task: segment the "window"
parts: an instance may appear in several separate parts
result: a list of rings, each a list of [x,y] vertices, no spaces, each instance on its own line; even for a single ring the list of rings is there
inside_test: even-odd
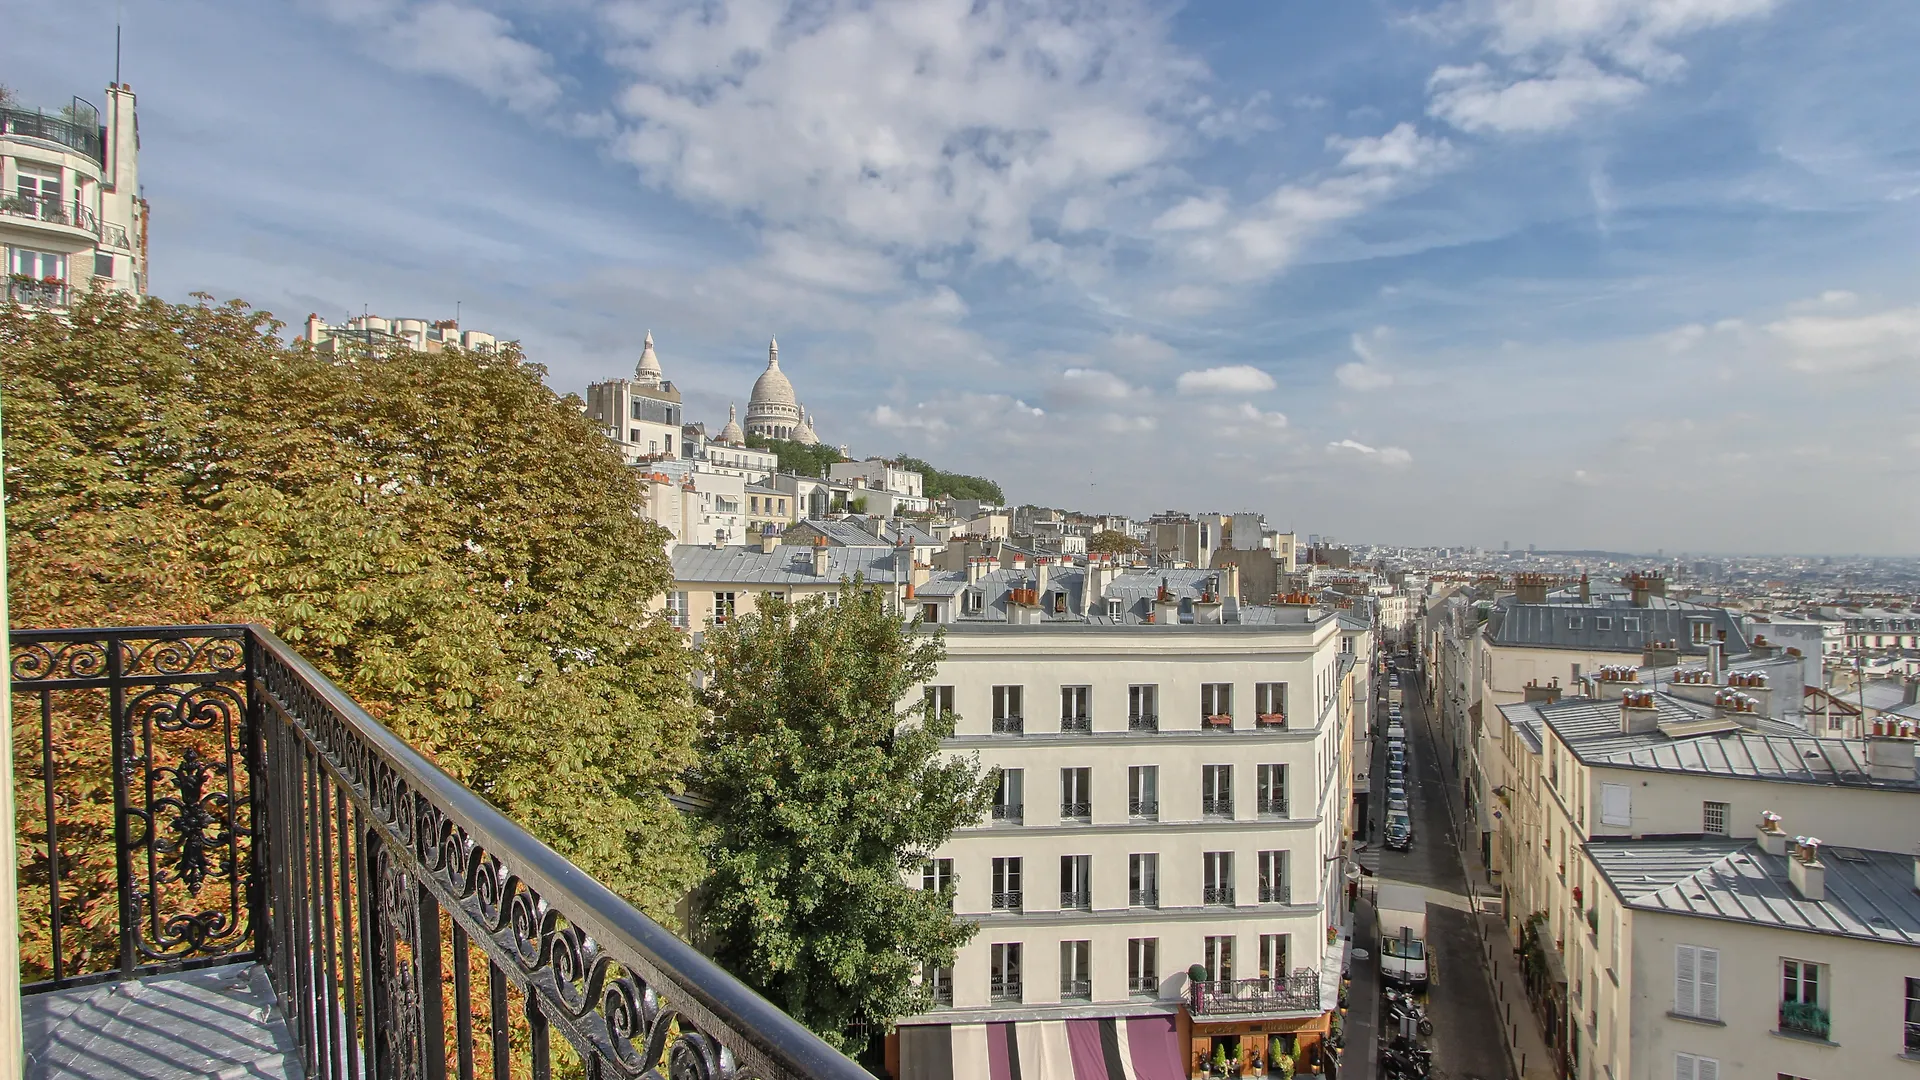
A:
[[[1285,683],[1260,683],[1255,685],[1256,712],[1258,721],[1264,724],[1284,724],[1286,711],[1286,692],[1287,688]]]
[[[1568,619],[1568,628],[1574,630],[1579,630],[1583,628],[1584,622],[1583,618],[1579,616],[1570,616]]]
[[[995,943],[990,946],[990,997],[992,1001],[1015,1002],[1021,1001],[1021,953],[1022,947],[1020,943]]]
[[[1157,819],[1157,779],[1158,765],[1129,766],[1129,816],[1134,818]]]
[[[941,891],[953,887],[953,860],[950,858],[928,859],[923,865],[922,888],[927,891]]]
[[[110,278],[114,276],[114,255],[97,253],[94,256],[94,276]]]
[[[1596,616],[1594,622],[1596,631],[1608,631],[1612,629],[1612,618],[1603,616]]]
[[[1023,786],[1023,769],[1002,769],[1000,773],[992,814],[994,820],[1017,824],[1023,821],[1024,811]]]
[[[1062,732],[1090,732],[1090,686],[1062,686],[1061,691],[1061,703],[1060,724]]]
[[[760,500],[758,496],[750,496],[749,503],[749,508],[751,513],[758,514],[760,510]]]
[[[1129,855],[1129,907],[1158,908],[1158,872],[1159,860],[1157,852]]]
[[[1613,784],[1602,784],[1600,823],[1605,826],[1628,827],[1631,823],[1631,790],[1627,785]]]
[[[925,963],[921,969],[922,984],[927,988],[934,1006],[951,1006],[953,1002],[952,969],[949,965],[944,967]]]
[[[1675,1080],[1719,1080],[1719,1062],[1715,1059],[1684,1053],[1676,1053]]]
[[[1277,984],[1283,984],[1289,971],[1290,934],[1262,934],[1259,943],[1259,970],[1258,977],[1267,983],[1269,989],[1277,989]]]
[[[684,591],[671,591],[666,594],[666,608],[667,618],[670,624],[676,627],[684,629],[689,625],[689,614],[688,593]]]
[[[1233,853],[1224,851],[1203,852],[1203,903],[1207,905],[1234,905]]]
[[[1259,852],[1259,902],[1264,903],[1290,904],[1289,852],[1282,850],[1272,850]]]
[[[982,613],[984,605],[984,597],[982,591],[971,589],[961,591],[962,610],[966,613],[977,615]]]
[[[731,592],[717,592],[714,594],[712,622],[716,625],[722,625],[728,621],[734,616],[736,608],[735,594]]]
[[[1209,936],[1204,939],[1204,962],[1210,981],[1223,991],[1228,990],[1233,978],[1233,935],[1220,936]]]
[[[1157,938],[1137,938],[1128,940],[1129,964],[1128,989],[1131,994],[1157,996],[1159,983],[1157,960]]]
[[[1023,732],[1022,687],[1017,685],[1007,685],[992,687],[993,717],[993,732],[997,734],[1019,734]]]
[[[1712,622],[1708,619],[1689,619],[1690,641],[1696,644],[1701,644],[1710,642],[1712,638]]]
[[[1262,764],[1257,767],[1257,811],[1260,816],[1270,818],[1284,818],[1288,816],[1288,801],[1286,785],[1287,766],[1283,764]]]
[[[1234,814],[1232,783],[1232,764],[1217,765],[1202,765],[1202,814],[1206,817],[1231,819]]]
[[[1089,820],[1091,815],[1091,798],[1090,767],[1061,768],[1061,800],[1060,817],[1066,820]]]
[[[1232,703],[1232,684],[1202,684],[1201,689],[1201,711],[1204,722],[1227,727],[1231,723]]]
[[[1018,857],[997,857],[992,860],[992,889],[991,906],[993,910],[1010,911],[1020,911],[1023,907],[1022,872],[1022,859]]]
[[[1129,730],[1140,731],[1157,731],[1157,685],[1144,684],[1129,686]]]
[[[1108,618],[1116,620],[1122,618],[1124,612],[1123,601],[1117,599],[1110,599],[1106,601],[1106,611]]]
[[[1623,617],[1622,622],[1623,630],[1630,632],[1638,632],[1641,628],[1641,620],[1636,617]]]
[[[1708,801],[1703,803],[1703,834],[1728,836],[1728,803]]]
[[[1782,959],[1782,987],[1779,1012],[1780,1030],[1826,1039],[1830,1029],[1829,1015],[1822,1005],[1822,965],[1794,959]]]
[[[1061,883],[1060,907],[1064,910],[1091,909],[1091,855],[1061,855],[1060,863]]]
[[[66,256],[57,253],[41,252],[19,248],[12,248],[9,263],[9,273],[40,279],[66,280]]]
[[[1682,1016],[1718,1021],[1718,950],[1686,945],[1677,945],[1676,950],[1674,1013]]]
[[[943,715],[955,712],[954,686],[948,685],[942,686],[929,686],[924,689],[925,712],[927,720],[932,721]]]
[[[1060,942],[1061,1000],[1091,1000],[1090,954],[1090,942],[1085,940],[1072,940]]]
[[[1908,977],[1905,981],[1905,1052],[1910,1055],[1920,1055],[1920,979]]]

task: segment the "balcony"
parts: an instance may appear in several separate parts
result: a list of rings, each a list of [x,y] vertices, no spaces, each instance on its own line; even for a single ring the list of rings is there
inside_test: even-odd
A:
[[[1265,1016],[1316,1014],[1322,1012],[1320,973],[1302,967],[1286,977],[1202,982],[1191,984],[1189,1008],[1194,1017]]]
[[[992,733],[998,735],[1023,735],[1024,727],[1023,718],[1019,716],[995,716],[992,721]]]
[[[1158,799],[1133,797],[1129,801],[1129,816],[1136,819],[1149,820],[1157,820],[1158,810]]]
[[[1234,889],[1230,884],[1226,886],[1208,886],[1203,888],[1203,904],[1207,906],[1233,906],[1235,902]]]
[[[84,155],[104,167],[105,130],[97,124],[80,124],[56,115],[49,115],[36,110],[13,108],[0,108],[0,135],[31,138],[54,143]]]
[[[1080,802],[1062,802],[1060,810],[1060,816],[1063,821],[1080,822],[1089,822],[1091,817],[1091,802],[1078,801]]]
[[[552,1073],[554,1062],[589,1075],[634,1076],[653,1070],[866,1080],[866,1073],[689,946],[580,871],[397,738],[271,632],[247,625],[13,632],[10,663],[22,747],[19,853],[26,1021],[37,1076],[98,1076],[108,1062],[129,1076],[197,1075],[422,1077]]]
[[[1786,1002],[1781,1005],[1779,1011],[1779,1030],[1783,1033],[1798,1035],[1824,1040],[1828,1039],[1831,1029],[1830,1013],[1827,1009],[1816,1004],[1801,1002]]]
[[[1091,982],[1087,979],[1071,979],[1063,978],[1061,984],[1061,1001],[1091,1001]]]
[[[1154,714],[1131,714],[1128,719],[1128,731],[1133,732],[1158,732],[1158,717]]]
[[[1061,716],[1060,724],[1062,733],[1069,734],[1090,734],[1092,730],[1090,714]]]
[[[1023,892],[1019,890],[994,891],[991,895],[991,910],[1017,913],[1023,911]]]
[[[951,968],[940,968],[931,973],[926,982],[933,1003],[937,1006],[951,1006],[953,1002],[953,974]]]
[[[1262,798],[1257,801],[1256,810],[1259,817],[1270,820],[1277,819],[1285,819],[1289,817],[1288,804],[1286,798]]]
[[[1060,894],[1060,909],[1065,910],[1091,910],[1091,891],[1084,889],[1062,890]]]
[[[1207,732],[1229,734],[1233,732],[1233,722],[1230,714],[1207,714],[1202,717],[1201,729]]]
[[[1022,1000],[1022,989],[1021,978],[1017,975],[1011,976],[990,976],[990,1000],[997,1002],[1018,1002]]]
[[[6,285],[6,300],[28,307],[65,309],[71,306],[71,287],[63,282],[32,279],[23,275],[9,276]]]
[[[1234,809],[1233,800],[1230,796],[1214,797],[1202,796],[1202,817],[1231,820],[1234,816]]]
[[[1256,716],[1256,728],[1262,730],[1283,730],[1286,726],[1286,719],[1283,713],[1263,713]]]
[[[1151,909],[1159,907],[1157,888],[1146,888],[1144,889],[1131,889],[1129,896],[1130,906]]]
[[[992,806],[992,818],[996,823],[1019,824],[1023,822],[1024,807],[1022,803],[997,803]]]
[[[1290,887],[1285,885],[1262,884],[1259,888],[1259,902],[1265,904],[1291,904]]]

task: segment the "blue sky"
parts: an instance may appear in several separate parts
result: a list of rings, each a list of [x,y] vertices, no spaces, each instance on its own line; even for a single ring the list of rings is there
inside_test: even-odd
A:
[[[1439,0],[1159,4],[973,0],[651,3],[622,0],[313,0],[281,4],[125,0],[125,77],[138,90],[156,292],[243,297],[296,323],[309,311],[447,317],[521,341],[563,392],[630,371],[646,328],[695,416],[718,426],[763,365],[769,335],[825,438],[864,454],[903,451],[999,479],[1015,499],[1081,508],[1260,510],[1278,525],[1370,541],[1685,550],[1915,553],[1920,526],[1920,4],[1904,0]],[[75,0],[12,12],[0,76],[31,102],[97,96],[111,75],[114,2]]]

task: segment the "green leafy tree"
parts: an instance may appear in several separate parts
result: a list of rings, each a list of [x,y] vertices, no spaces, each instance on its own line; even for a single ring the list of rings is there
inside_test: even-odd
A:
[[[778,460],[778,467],[781,471],[809,477],[824,477],[830,465],[846,460],[836,448],[822,444],[809,445],[789,440],[774,439],[750,433],[747,437],[747,446],[774,452]]]
[[[923,494],[929,498],[953,498],[974,499],[1002,506],[1005,501],[1004,493],[996,482],[982,477],[943,472],[923,460],[902,454],[895,463],[900,468],[920,473],[923,479]]]
[[[1102,530],[1093,534],[1088,541],[1088,552],[1123,555],[1138,552],[1140,545],[1139,540],[1116,530]]]
[[[972,760],[942,754],[939,741],[954,731],[953,713],[930,716],[899,704],[934,674],[945,645],[901,620],[884,593],[855,581],[832,598],[762,598],[756,611],[715,629],[706,639],[707,699],[714,720],[704,740],[702,788],[710,800],[703,846],[712,871],[695,919],[703,941],[724,966],[832,1043],[851,1048],[859,1024],[873,1030],[931,1003],[913,978],[923,964],[947,965],[977,927],[953,916],[950,895],[909,888],[903,878],[958,827],[979,821],[990,803],[994,778]]]
[[[678,634],[647,608],[672,579],[661,531],[636,516],[641,490],[598,431],[510,346],[493,355],[396,351],[342,360],[279,342],[270,316],[240,303],[173,305],[116,294],[85,295],[67,323],[0,307],[0,361],[4,361],[8,582],[16,627],[257,619],[278,631],[398,734],[604,883],[665,922],[703,871],[690,829],[668,799],[693,759],[697,715],[688,685],[691,661]],[[17,712],[15,765],[22,808],[39,805],[39,726]],[[22,851],[23,952],[44,960],[44,910],[29,910],[29,881],[46,870]],[[57,750],[103,764],[104,733],[79,724],[58,734]],[[111,830],[101,839],[111,887]]]

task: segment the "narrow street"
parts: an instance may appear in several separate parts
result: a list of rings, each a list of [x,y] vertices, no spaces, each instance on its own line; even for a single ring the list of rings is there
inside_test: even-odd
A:
[[[1417,676],[1410,670],[1402,670],[1403,725],[1407,728],[1411,761],[1408,795],[1416,839],[1410,852],[1384,851],[1381,841],[1385,807],[1387,725],[1383,714],[1378,730],[1374,761],[1381,762],[1374,783],[1381,795],[1377,805],[1370,807],[1369,838],[1378,854],[1376,883],[1414,884],[1427,890],[1431,979],[1428,1010],[1435,1027],[1433,1075],[1437,1080],[1496,1080],[1510,1075],[1497,1006],[1483,965],[1482,942],[1468,898],[1457,834],[1447,808],[1447,793],[1439,755],[1444,752],[1427,717]]]

